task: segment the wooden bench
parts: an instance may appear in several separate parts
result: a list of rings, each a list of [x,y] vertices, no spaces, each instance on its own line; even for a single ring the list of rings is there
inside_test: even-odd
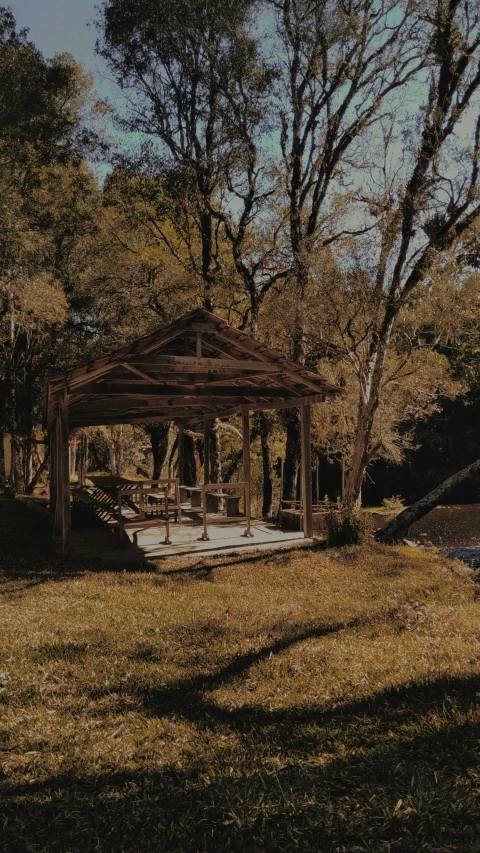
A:
[[[221,491],[212,492],[207,490],[206,497],[206,510],[210,513],[218,513],[221,499],[226,502],[226,513],[227,517],[239,517],[239,506],[241,495],[231,495]],[[200,509],[202,506],[202,487],[194,487],[181,485],[180,489],[182,496],[182,500],[190,496],[191,507]]]

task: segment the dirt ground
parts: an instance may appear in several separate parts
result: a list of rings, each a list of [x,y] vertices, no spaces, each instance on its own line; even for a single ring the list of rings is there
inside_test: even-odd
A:
[[[434,545],[448,547],[480,547],[480,504],[441,506],[435,508],[422,519],[412,525],[409,530],[409,538]]]

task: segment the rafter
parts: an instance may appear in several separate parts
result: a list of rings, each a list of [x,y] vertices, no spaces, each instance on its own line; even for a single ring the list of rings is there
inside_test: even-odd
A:
[[[199,308],[161,331],[145,337],[62,377],[50,381],[46,401],[46,424],[52,425],[60,395],[68,394],[72,425],[78,425],[176,420],[180,422],[193,422],[203,417],[226,417],[247,407],[252,411],[274,409],[300,405],[302,401],[322,402],[326,395],[339,393],[340,390],[312,371],[291,362],[284,356],[228,325],[225,321]]]

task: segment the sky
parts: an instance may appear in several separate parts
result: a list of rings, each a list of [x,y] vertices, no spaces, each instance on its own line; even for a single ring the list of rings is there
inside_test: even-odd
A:
[[[29,38],[39,49],[45,57],[51,57],[56,53],[69,52],[88,70],[95,74],[97,86],[101,87],[102,79],[105,75],[105,67],[100,58],[94,55],[94,50],[96,35],[95,28],[87,25],[97,16],[95,6],[101,5],[100,0],[6,0],[3,5],[10,6],[17,22],[17,29],[25,27],[29,28]]]

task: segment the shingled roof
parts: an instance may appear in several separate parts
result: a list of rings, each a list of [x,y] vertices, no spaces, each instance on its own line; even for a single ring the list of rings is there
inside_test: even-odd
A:
[[[305,403],[318,403],[341,390],[315,373],[289,360],[282,354],[267,347],[202,307],[186,314],[172,324],[50,382],[46,390],[46,423],[49,428],[54,422],[60,398],[68,400],[70,427],[131,423],[171,421],[186,424],[210,417],[225,417],[239,412],[246,407],[251,411],[293,407]]]

